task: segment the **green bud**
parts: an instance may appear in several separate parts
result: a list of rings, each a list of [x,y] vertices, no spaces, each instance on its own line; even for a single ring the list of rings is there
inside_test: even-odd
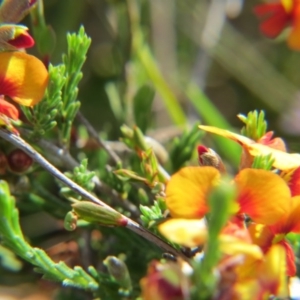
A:
[[[134,134],[133,135],[133,130],[129,127],[125,125],[124,125],[120,127],[120,129],[124,137],[131,139],[132,139]]]
[[[64,226],[66,230],[71,231],[75,230],[77,225],[77,219],[78,219],[77,215],[73,212],[71,212],[71,211],[67,213],[64,220]]]
[[[144,135],[143,134],[141,130],[136,126],[135,126],[133,130],[133,138],[135,142],[136,146],[142,150],[146,151],[148,147],[145,141]]]
[[[103,262],[104,264],[107,268],[109,273],[120,285],[123,289],[121,289],[129,292],[132,289],[130,276],[126,265],[123,261],[118,258],[114,256],[108,256]]]
[[[123,181],[128,181],[126,180],[132,179],[138,181],[143,182],[147,184],[147,180],[144,178],[140,176],[139,176],[134,172],[130,170],[124,169],[119,169],[114,171],[114,175],[115,173],[119,179]]]
[[[71,205],[74,211],[78,216],[80,218],[84,220],[89,222],[96,223],[106,226],[127,226],[127,218],[113,209],[106,207],[87,201],[79,201]]]

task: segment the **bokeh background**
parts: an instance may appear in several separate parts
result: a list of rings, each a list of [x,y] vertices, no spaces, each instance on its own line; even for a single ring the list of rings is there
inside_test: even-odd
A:
[[[238,128],[241,124],[235,116],[239,113],[244,113],[256,109],[265,109],[271,129],[288,138],[290,147],[297,150],[293,137],[299,134],[300,126],[297,120],[300,112],[298,89],[300,77],[299,66],[300,54],[287,48],[284,34],[274,41],[266,39],[259,31],[259,22],[253,12],[253,7],[262,1],[229,0],[225,1],[186,0],[164,0],[139,0],[141,12],[140,26],[144,33],[145,40],[149,45],[164,77],[187,115],[189,122],[202,118],[185,95],[186,85],[191,81],[195,82],[230,123]],[[107,83],[124,84],[130,75],[130,63],[134,55],[131,48],[132,36],[129,14],[129,7],[127,1],[82,0],[78,1],[66,0],[46,0],[44,4],[46,20],[53,28],[56,34],[56,43],[51,61],[54,65],[61,61],[61,55],[66,49],[66,32],[78,31],[80,25],[84,25],[87,33],[93,40],[84,69],[84,77],[81,83],[80,96],[83,112],[98,129],[106,129],[114,137],[118,137],[118,129],[122,122],[114,112],[105,87]],[[152,110],[153,115],[152,128],[174,125],[160,96],[157,92]]]
[[[144,93],[145,102],[143,118],[148,120],[145,132],[150,135],[163,136],[167,140],[179,135],[182,128],[191,126],[197,122],[211,125],[230,127],[238,130],[243,126],[236,116],[240,113],[245,114],[252,110],[264,110],[269,124],[269,130],[274,130],[276,135],[284,137],[291,152],[299,152],[300,117],[300,54],[287,48],[284,33],[275,40],[269,40],[263,36],[259,30],[259,21],[253,13],[253,7],[262,2],[247,0],[126,0],[44,0],[44,6],[46,22],[53,28],[56,38],[50,60],[55,65],[62,61],[62,54],[67,50],[66,33],[77,32],[82,24],[92,42],[83,71],[84,76],[80,84],[79,98],[82,104],[81,111],[94,127],[99,130],[104,138],[115,141],[121,136],[120,127],[123,123],[131,126],[138,122],[133,110],[133,99],[140,87],[146,84],[149,88],[149,94]],[[49,218],[47,214],[38,214],[36,221],[31,213],[22,217],[22,227],[39,247],[46,248],[60,240],[56,231],[62,229],[62,224]],[[15,290],[15,297],[10,289],[6,294],[4,286],[23,282],[24,274],[28,271],[28,280],[36,278],[30,265],[26,265],[20,277],[1,271],[1,299],[48,299],[54,285],[42,282],[38,288],[38,292],[28,292],[28,286]],[[70,255],[76,263],[78,244],[69,240],[58,250],[57,259],[67,259]],[[22,22],[31,28],[30,15]],[[89,299],[83,293],[77,292],[78,299]],[[231,150],[216,148],[218,152],[225,154]],[[49,250],[53,258],[56,254],[55,247]],[[28,51],[39,56],[37,49]],[[154,102],[147,101],[154,96]],[[181,114],[185,116],[185,120],[180,119]],[[42,235],[49,238],[39,239]],[[93,232],[97,239],[97,232]],[[139,33],[142,37],[139,41]]]

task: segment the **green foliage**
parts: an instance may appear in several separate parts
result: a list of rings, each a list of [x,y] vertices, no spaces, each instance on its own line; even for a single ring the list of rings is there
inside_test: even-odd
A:
[[[17,209],[15,206],[15,200],[10,194],[8,184],[4,181],[0,181],[0,204],[1,208],[0,215],[1,222],[0,223],[0,235],[4,246],[11,250],[16,254],[36,267],[36,271],[43,274],[43,278],[61,282],[65,286],[70,286],[90,290],[98,290],[98,284],[95,279],[85,272],[82,268],[78,266],[73,269],[69,268],[64,262],[54,263],[46,253],[41,249],[30,246],[26,241],[19,224],[19,214]]]
[[[144,134],[145,133],[150,124],[151,120],[151,109],[154,98],[155,92],[153,88],[147,85],[144,85],[138,90],[133,99],[133,109],[134,117],[136,124],[141,130]]]
[[[241,114],[238,115],[239,119],[245,124],[241,131],[242,134],[256,141],[258,140],[265,135],[267,128],[267,123],[265,120],[265,115],[264,111],[257,112],[259,111],[256,110],[252,112],[249,112],[247,116],[245,116]]]
[[[268,154],[270,155],[262,156],[264,155],[257,156],[256,155],[252,164],[251,168],[257,169],[270,170],[272,169],[272,166],[274,162],[274,158],[272,158],[272,154]]]
[[[191,157],[195,150],[197,142],[199,144],[199,140],[202,134],[201,133],[198,128],[198,124],[196,124],[190,129],[192,130],[186,130],[178,137],[174,139],[172,147],[170,151],[170,160],[172,164],[172,168],[174,172],[180,169]]]
[[[59,128],[61,131],[61,140],[62,144],[67,146],[69,143],[71,131],[72,124],[80,106],[80,103],[77,98],[78,92],[78,86],[79,82],[82,78],[82,72],[80,71],[86,59],[86,54],[91,43],[91,39],[85,34],[84,27],[82,26],[77,34],[67,34],[67,38],[68,48],[67,54],[63,55],[62,59],[65,66],[66,82],[63,88],[62,95],[62,100],[63,104],[62,111],[60,117]]]
[[[231,215],[234,203],[233,202],[235,198],[236,192],[234,188],[230,183],[231,179],[224,177],[219,185],[212,192],[209,197],[209,201],[210,213],[208,219],[208,234],[209,238],[207,243],[203,260],[194,262],[194,269],[193,279],[196,285],[195,298],[192,299],[211,299],[212,295],[214,294],[217,282],[217,279],[213,271],[219,260],[221,254],[219,248],[219,234]]]
[[[139,206],[141,213],[142,213],[140,217],[142,221],[144,226],[147,228],[149,228],[156,224],[156,223],[164,218],[164,211],[166,210],[166,206],[164,200],[160,198],[158,198],[155,202],[154,200],[154,205],[150,207],[142,205]]]
[[[70,171],[65,173],[66,176],[71,179],[79,185],[83,187],[88,191],[92,191],[94,188],[95,184],[92,179],[95,175],[95,172],[92,172],[88,171],[88,160],[84,159],[79,166],[75,167],[72,174]],[[71,197],[79,199],[81,199],[81,198],[78,194],[73,192],[69,187],[62,186],[60,191],[66,198]]]
[[[56,41],[56,36],[54,31],[51,26],[47,25],[45,19],[44,14],[43,1],[37,1],[37,3],[30,12],[33,31],[35,39],[37,44],[37,48],[45,63],[47,64],[53,51],[55,47]]]

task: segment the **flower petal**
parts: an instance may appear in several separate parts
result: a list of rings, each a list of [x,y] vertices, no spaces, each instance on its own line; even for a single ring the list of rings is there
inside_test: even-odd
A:
[[[17,108],[13,105],[10,103],[6,101],[1,97],[0,98],[0,114],[3,114],[8,117],[14,120],[18,120],[19,118],[19,112]]]
[[[32,106],[38,103],[44,95],[48,82],[48,73],[42,62],[35,57],[21,52],[2,52],[0,55],[0,95],[4,95],[8,96],[16,102],[22,105],[28,106]]]
[[[263,20],[260,26],[260,29],[263,34],[270,38],[274,38],[279,35],[282,31],[288,24],[290,16],[289,15],[286,11],[283,5],[279,3],[271,4],[264,4],[256,7],[255,9],[255,13],[259,16],[261,16]]]
[[[287,234],[290,232],[300,233],[300,221],[299,217],[300,213],[300,196],[295,196],[297,197],[292,197],[291,202],[291,207],[288,214],[284,215],[280,221],[271,226],[272,231],[277,234]]]
[[[300,50],[300,5],[298,4],[293,4],[296,6],[294,10],[293,9],[293,14],[292,29],[289,36],[288,40],[288,44],[291,49],[296,50]]]
[[[266,255],[264,262],[260,265],[257,271],[259,278],[260,283],[263,288],[271,294],[275,295],[281,298],[286,298],[288,295],[286,275],[286,253],[285,248],[281,245],[273,245],[270,249]]]
[[[274,161],[273,166],[281,170],[288,170],[297,168],[300,164],[300,154],[290,154],[276,149],[272,149],[271,147],[257,143],[250,139],[244,136],[222,129],[210,126],[205,126],[201,125],[199,128],[205,131],[217,134],[226,138],[229,138],[243,146],[244,149],[252,156],[256,156],[261,155],[265,156],[271,154]]]
[[[3,0],[5,1],[0,1],[1,6],[0,7],[0,23],[17,23],[22,20],[29,11],[33,5],[38,1],[36,0]]]
[[[183,168],[172,176],[166,187],[166,203],[169,210],[173,217],[192,218],[203,217],[208,210],[208,207],[206,203],[207,196],[213,186],[218,182],[220,175],[219,171],[213,167],[207,166],[205,167],[187,167]]]
[[[291,195],[294,196],[300,195],[300,167],[299,167],[294,170],[281,175],[287,182],[291,192]]]
[[[158,226],[159,230],[167,239],[171,241],[187,247],[194,247],[199,245],[203,245],[207,239],[207,228],[204,219],[197,220],[191,219],[179,219],[175,218],[166,221]]]
[[[248,227],[249,233],[254,244],[258,245],[262,250],[265,254],[268,251],[272,244],[273,240],[275,237],[274,233],[271,230],[269,226],[267,226],[260,224],[253,223]]]
[[[287,266],[286,275],[289,276],[295,276],[296,274],[295,256],[294,252],[291,246],[286,240],[282,240],[279,244],[285,248],[286,260],[286,268]]]
[[[269,225],[273,224],[280,219],[283,215],[288,213],[290,209],[291,203],[290,191],[284,180],[279,176],[269,171],[253,169],[244,169],[234,178],[238,188],[238,201],[240,205],[240,213],[247,213],[255,222]]]

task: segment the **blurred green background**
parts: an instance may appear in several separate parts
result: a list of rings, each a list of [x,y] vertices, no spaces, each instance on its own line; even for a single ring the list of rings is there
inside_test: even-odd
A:
[[[206,123],[209,117],[211,125],[218,125],[218,116],[208,116],[200,99],[193,99],[199,105],[197,110],[187,92],[189,84],[193,82],[203,91],[231,125],[241,127],[240,123],[236,117],[238,113],[245,113],[254,109],[264,109],[270,124],[269,128],[276,131],[276,134],[286,136],[293,151],[299,150],[291,137],[299,134],[300,126],[297,120],[300,113],[300,105],[298,96],[300,54],[289,50],[284,41],[284,34],[275,41],[268,40],[259,32],[259,22],[253,13],[253,7],[261,1],[228,0],[224,1],[184,0],[137,0],[140,11],[139,29],[143,32],[144,40],[149,46],[165,80],[185,112],[189,123],[200,120]],[[56,34],[56,43],[51,61],[54,65],[61,61],[61,55],[66,49],[66,32],[77,31],[82,23],[87,33],[92,39],[92,44],[83,70],[84,74],[79,95],[82,102],[82,111],[96,128],[106,131],[111,139],[120,136],[119,127],[123,122],[134,123],[130,110],[121,110],[123,116],[118,115],[118,108],[112,109],[112,105],[123,107],[136,88],[137,78],[152,85],[152,80],[147,77],[137,61],[134,49],[131,47],[134,33],[130,18],[130,1],[120,0],[82,0],[78,1],[68,0],[46,0],[44,4],[46,20],[53,28]],[[152,128],[160,128],[174,125],[161,95],[156,89],[155,100],[151,110],[152,114]],[[113,91],[109,96],[107,84],[117,85],[119,99],[114,99]]]

